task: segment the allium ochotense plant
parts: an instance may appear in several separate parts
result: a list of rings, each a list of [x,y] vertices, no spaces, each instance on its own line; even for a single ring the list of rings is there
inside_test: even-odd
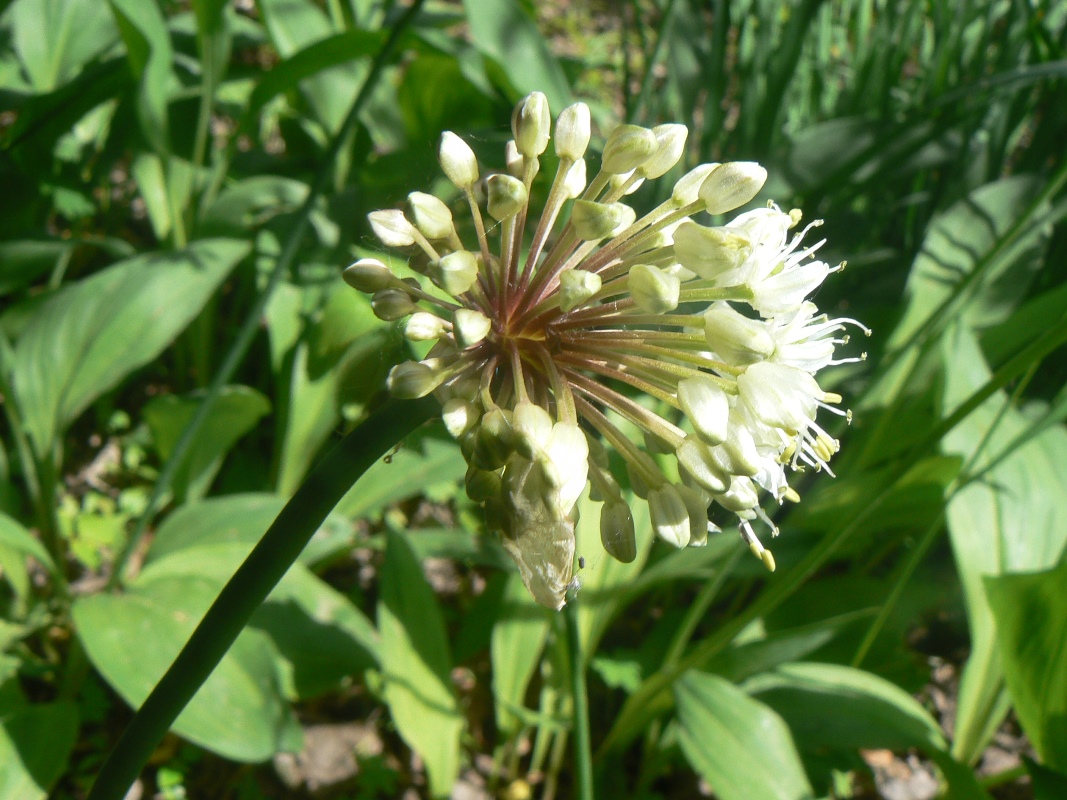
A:
[[[588,482],[602,506],[600,525],[604,548],[615,558],[629,562],[637,556],[633,516],[609,465],[608,448],[620,455],[635,493],[647,499],[655,533],[674,546],[700,546],[717,527],[708,520],[712,502],[737,515],[741,537],[771,571],[775,560],[756,534],[754,522],[778,531],[761,504],[799,500],[787,473],[807,466],[825,470],[839,445],[815,419],[820,408],[840,415],[841,396],[821,390],[814,376],[822,367],[855,359],[834,359],[847,323],[868,330],[853,320],[827,318],[807,298],[838,268],[812,257],[823,242],[803,243],[814,222],[796,233],[800,211],[784,212],[772,203],[714,227],[691,220],[697,214],[723,215],[751,201],[766,182],[766,170],[752,161],[700,165],[678,180],[668,200],[641,218],[622,200],[646,181],[663,177],[681,158],[688,132],[684,125],[618,126],[608,135],[596,176],[586,181],[591,114],[583,102],[562,110],[553,130],[546,96],[535,91],[516,106],[506,153],[507,173],[483,176],[473,150],[454,133],[444,132],[438,149],[441,168],[466,201],[477,241],[460,240],[449,204],[427,193],[410,193],[406,210],[374,211],[368,220],[384,246],[400,249],[426,281],[399,278],[378,259],[362,259],[344,271],[349,285],[372,294],[375,313],[384,320],[400,320],[407,339],[434,343],[425,359],[396,365],[387,386],[398,399],[437,395],[446,427],[459,441],[467,461],[466,493],[482,506],[536,601],[560,609],[573,574],[575,505]],[[531,216],[528,197],[551,137],[560,162],[540,217]],[[649,453],[673,454],[677,466],[665,469]],[[626,433],[637,429],[641,443]]]

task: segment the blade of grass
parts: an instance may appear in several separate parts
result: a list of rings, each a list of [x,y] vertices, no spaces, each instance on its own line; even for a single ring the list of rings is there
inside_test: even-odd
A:
[[[175,719],[218,664],[261,603],[289,569],[334,506],[369,467],[436,412],[438,404],[432,396],[417,401],[393,403],[380,410],[346,436],[315,467],[219,595],[178,656],[145,701],[106,760],[88,796],[88,800],[121,800]]]
[[[294,262],[309,224],[310,213],[334,174],[334,163],[342,147],[357,124],[360,113],[372,94],[377,81],[397,42],[418,13],[425,0],[416,0],[397,22],[376,58],[341,128],[333,138],[303,204],[298,211],[295,224],[264,287],[242,325],[223,362],[163,468],[143,511],[125,547],[114,565],[109,584],[112,588],[121,581],[126,564],[142,538],[163,497],[169,489],[203,424],[224,387],[232,378],[258,332],[265,309],[275,289]]]

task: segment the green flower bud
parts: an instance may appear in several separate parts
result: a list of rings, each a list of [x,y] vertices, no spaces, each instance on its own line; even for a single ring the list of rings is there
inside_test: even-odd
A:
[[[676,486],[666,482],[660,487],[649,491],[648,498],[649,510],[653,528],[659,537],[679,548],[687,545],[691,537],[689,512]]]
[[[626,465],[627,476],[629,480],[630,486],[636,496],[647,500],[650,489],[649,485],[640,471],[636,469],[627,460]]]
[[[452,213],[445,203],[435,196],[420,192],[412,192],[408,197],[409,206],[417,229],[428,239],[446,239],[450,237],[454,229]]]
[[[417,311],[410,316],[403,325],[404,336],[410,341],[429,341],[439,339],[448,332],[445,322],[435,315],[424,311]]]
[[[473,465],[486,470],[496,470],[502,468],[514,450],[512,429],[508,414],[496,407],[483,415],[476,431],[470,460]]]
[[[676,450],[676,456],[679,464],[699,486],[711,493],[721,493],[727,491],[730,484],[730,476],[722,471],[720,467],[715,461],[707,446],[694,437],[686,437]]]
[[[408,361],[397,365],[392,368],[387,379],[387,388],[393,396],[399,399],[414,399],[426,396],[431,392],[441,383],[445,376],[441,370],[436,370],[422,362]]]
[[[752,246],[747,238],[725,228],[714,228],[701,226],[687,219],[674,231],[674,243],[675,255],[681,264],[703,278],[714,281],[721,275],[740,266],[748,258],[752,251]]]
[[[487,182],[488,194],[488,211],[493,218],[500,221],[513,217],[528,201],[527,189],[522,181],[509,175],[495,174],[490,177]]]
[[[584,200],[575,200],[571,212],[571,222],[580,238],[587,241],[597,241],[609,237],[633,224],[637,216],[632,208],[621,203],[611,203],[607,204]]]
[[[465,489],[469,498],[475,502],[482,503],[493,498],[501,497],[501,476],[495,471],[483,470],[469,464],[465,477]]]
[[[553,422],[549,412],[540,406],[528,401],[524,401],[516,404],[513,410],[512,422],[515,450],[525,458],[532,460],[542,451],[551,434],[553,426]]]
[[[479,311],[471,309],[457,309],[453,315],[453,332],[457,344],[462,348],[467,348],[481,341],[488,335],[492,328],[492,322],[489,318]]]
[[[531,92],[515,108],[512,115],[512,130],[518,151],[526,158],[535,158],[545,151],[550,136],[551,118],[548,100],[542,92]]]
[[[725,390],[711,377],[701,374],[681,380],[678,384],[677,395],[682,410],[691,421],[697,433],[704,442],[711,445],[719,444],[727,438],[729,415],[729,401]]]
[[[398,289],[386,289],[375,293],[372,298],[372,310],[378,318],[387,321],[391,321],[403,318],[419,310],[417,306],[405,291]]]
[[[676,183],[672,193],[672,203],[680,207],[690,205],[699,199],[699,191],[706,178],[719,166],[718,162],[699,165],[686,174]]]
[[[470,190],[479,178],[479,171],[476,157],[471,148],[459,137],[450,131],[446,131],[442,134],[439,146],[439,161],[448,179],[458,188],[462,190]]]
[[[567,312],[583,304],[596,294],[602,288],[602,279],[598,274],[580,269],[571,269],[563,272],[560,276],[560,310]]]
[[[375,234],[387,247],[406,247],[414,244],[416,231],[414,227],[406,218],[402,211],[390,209],[375,211],[368,214],[368,219]]]
[[[371,258],[366,258],[359,260],[345,269],[343,273],[343,277],[346,283],[359,291],[366,293],[373,293],[393,286],[398,280],[387,266],[379,260]]]
[[[612,500],[604,503],[601,511],[600,524],[601,540],[606,551],[617,560],[623,563],[632,563],[636,558],[636,539],[634,522],[631,510],[628,504],[624,502]]]
[[[689,546],[697,547],[706,545],[708,534],[708,517],[707,512],[709,501],[702,492],[685,485],[677,485],[676,488],[686,507],[689,516],[690,534]]]
[[[439,287],[454,296],[458,296],[470,290],[476,281],[478,274],[478,258],[474,253],[463,250],[459,250],[444,256],[431,268],[430,273],[431,280]]]
[[[675,166],[682,156],[688,133],[687,126],[680,124],[665,124],[654,127],[652,131],[657,141],[657,147],[652,157],[638,167],[637,171],[643,178],[652,179],[659,178]]]
[[[508,140],[505,146],[505,163],[508,174],[517,179],[522,179],[524,174],[524,158],[518,150],[514,140]]]
[[[567,197],[571,199],[579,197],[585,189],[587,184],[587,171],[585,159],[578,159],[572,164],[563,181],[563,187]]]
[[[589,106],[582,102],[578,102],[564,109],[556,118],[555,149],[557,156],[561,159],[567,158],[577,160],[583,158],[589,143],[591,127]]]
[[[709,214],[722,214],[744,205],[754,198],[763,186],[767,177],[767,171],[756,162],[727,162],[711,172],[700,187],[699,195],[706,205],[706,209]]]
[[[719,356],[730,363],[737,365],[750,364],[767,358],[775,351],[775,344],[764,323],[744,316],[736,311],[726,302],[717,302],[704,313],[705,335],[710,348]]]
[[[652,314],[661,314],[676,309],[679,301],[680,283],[678,278],[654,266],[641,264],[632,266],[629,272],[628,287],[630,294],[638,308]]]
[[[732,475],[751,477],[755,476],[759,471],[759,462],[760,458],[755,442],[749,429],[740,419],[731,425],[731,435],[721,444],[710,449],[716,462],[727,472]]]
[[[625,173],[638,167],[651,158],[657,147],[656,135],[649,129],[634,125],[619,125],[609,135],[603,151],[602,162],[602,171],[611,174]]]
[[[457,396],[446,400],[442,407],[442,418],[447,430],[455,439],[459,439],[476,424],[480,416],[478,408],[475,404]]]

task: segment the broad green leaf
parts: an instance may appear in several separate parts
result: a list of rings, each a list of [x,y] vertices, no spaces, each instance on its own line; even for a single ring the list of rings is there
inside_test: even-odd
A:
[[[147,556],[149,563],[181,550],[222,543],[241,543],[250,547],[257,543],[285,505],[285,498],[279,495],[264,493],[248,493],[215,497],[185,505],[168,516],[156,532]],[[350,544],[352,540],[352,525],[332,514],[313,537],[300,560],[306,564],[309,551],[320,549],[322,540],[331,541],[342,539]]]
[[[996,645],[996,627],[982,580],[986,576],[1048,568],[1059,561],[1067,543],[1067,509],[1061,501],[1067,494],[1067,465],[1062,456],[1067,450],[1067,431],[1056,425],[1033,438],[993,469],[982,481],[968,485],[954,496],[947,509],[948,530],[965,596],[972,642],[971,653],[962,675],[953,755],[968,764],[977,758],[1007,710],[1002,668]],[[1006,394],[996,393],[944,438],[943,450],[972,459],[967,471],[977,472],[1028,427],[1028,420],[1009,404]],[[988,380],[990,373],[973,335],[957,328],[946,340],[943,359],[946,375],[943,403],[946,415]]]
[[[527,687],[539,662],[551,622],[548,611],[534,601],[517,572],[508,575],[497,620],[491,635],[492,686],[497,724],[501,731],[513,735],[522,723],[514,710],[523,708]]]
[[[1060,800],[1067,795],[1067,774],[1053,770],[1038,764],[1024,755],[1023,759],[1031,778],[1035,800]]]
[[[0,707],[0,797],[21,800],[42,800],[47,797],[52,786],[65,770],[78,733],[78,708],[72,703],[55,703]]]
[[[270,401],[257,390],[244,386],[229,386],[221,390],[172,484],[175,497],[180,504],[204,496],[222,464],[223,458],[239,439],[255,427],[259,420],[270,412]],[[169,459],[186,426],[203,400],[204,392],[199,392],[184,396],[167,395],[152,400],[144,409],[144,417],[152,432],[157,451],[163,460]]]
[[[10,12],[10,28],[11,42],[36,92],[41,93],[51,91],[77,75],[81,68],[91,60],[105,51],[117,40],[117,32],[111,16],[99,0],[19,0],[12,4]]]
[[[168,103],[175,78],[172,72],[173,52],[166,20],[155,0],[108,0],[125,45],[131,70],[138,81],[137,112],[144,135],[158,153],[167,153],[170,147],[170,134],[168,116]]]
[[[222,190],[214,203],[203,212],[199,230],[203,236],[243,236],[277,215],[295,210],[306,199],[309,189],[306,183],[292,178],[274,175],[255,175],[235,182]]]
[[[556,114],[573,101],[570,87],[563,71],[537,26],[517,0],[464,0],[468,23],[475,44],[482,53],[495,61],[519,95],[524,95],[532,91],[543,91],[548,98],[552,113]]]
[[[454,442],[429,436],[418,438],[412,449],[404,448],[374,464],[345,496],[337,506],[336,513],[351,518],[360,518],[376,514],[389,505],[415,495],[431,485],[462,480],[466,472],[466,464],[458,447]]]
[[[177,575],[132,586],[122,595],[100,594],[78,598],[72,612],[78,635],[92,664],[127,703],[136,709],[163,675],[221,588],[216,580],[192,575]],[[234,761],[261,762],[299,741],[299,728],[284,698],[277,663],[278,656],[266,633],[246,629],[177,719],[172,730],[191,741]]]
[[[316,577],[300,564],[294,564],[251,619],[250,627],[264,631],[269,635],[280,657],[285,679],[285,694],[304,698],[339,689],[378,662],[378,636],[369,620],[349,600]],[[252,550],[252,543],[226,542],[190,547],[149,562],[132,585],[141,591],[159,582],[190,579],[213,581],[216,596]]]
[[[18,522],[5,514],[0,513],[0,544],[25,555],[31,555],[50,571],[54,573],[56,569],[54,561],[43,544]]]
[[[28,284],[40,275],[53,269],[61,258],[66,258],[75,245],[70,241],[46,239],[36,240],[26,240],[0,242],[0,296]]]
[[[673,684],[679,724],[678,740],[687,759],[722,800],[805,800],[814,796],[788,727],[774,711],[750,697],[727,680],[717,676],[690,671]]]
[[[14,391],[26,429],[40,457],[50,453],[57,436],[94,400],[134,370],[154,359],[196,316],[236,263],[246,255],[250,247],[244,242],[218,239],[198,241],[184,251],[138,256],[105,269],[56,293],[39,307],[17,342],[14,358]]]
[[[1054,568],[1038,572],[1010,574],[986,577],[983,584],[995,619],[998,648],[1016,714],[1043,764],[1067,773],[1067,558]]]
[[[793,663],[778,666],[774,671],[756,676],[745,683],[745,690],[772,708],[786,720],[796,739],[804,749],[832,748],[850,751],[859,748],[904,749],[918,747],[928,752],[945,749],[946,743],[938,724],[912,696],[898,686],[869,672],[839,665],[815,663]]]
[[[384,698],[401,737],[424,759],[428,771],[430,794],[435,797],[448,797],[460,768],[460,738],[465,727],[451,683],[450,672],[452,665],[442,614],[432,591],[423,576],[421,566],[401,535],[389,532],[384,564],[381,571],[381,593],[378,605],[378,627],[380,632]]]

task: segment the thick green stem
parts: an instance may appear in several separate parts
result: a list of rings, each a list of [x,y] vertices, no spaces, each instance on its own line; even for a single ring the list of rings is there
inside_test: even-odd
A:
[[[221,660],[257,608],[279,582],[332,509],[364,472],[404,437],[432,416],[439,405],[432,397],[416,401],[389,404],[351,432],[318,463],[217,598],[178,656],[143,704],[102,767],[87,800],[121,800],[172,723]]]
[[[573,796],[581,800],[593,800],[594,795],[587,691],[585,677],[585,667],[579,630],[577,592],[569,590],[564,611],[572,693],[573,721],[573,742],[575,758],[575,790]]]

